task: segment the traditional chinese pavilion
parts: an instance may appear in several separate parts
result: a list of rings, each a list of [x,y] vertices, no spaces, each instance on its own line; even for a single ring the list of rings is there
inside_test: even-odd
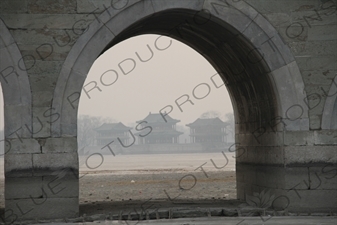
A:
[[[147,117],[142,120],[136,122],[141,124],[142,128],[138,127],[140,129],[144,128],[143,132],[139,132],[136,134],[139,138],[138,140],[138,144],[162,144],[160,143],[166,144],[170,143],[171,144],[179,143],[179,135],[183,134],[183,133],[176,130],[176,124],[181,121],[172,118],[168,115],[165,116],[166,122],[165,121],[161,115],[162,114],[156,113],[152,113],[150,112]],[[151,133],[149,133],[149,128],[145,131],[145,127],[149,127],[151,127],[152,129]],[[142,135],[147,134],[148,132],[149,134],[143,137],[142,136]],[[140,123],[143,121],[147,121],[146,122]]]
[[[197,120],[192,123],[185,125],[189,127],[190,127],[190,143],[196,143],[215,142],[222,142],[222,143],[226,142],[226,137],[225,139],[226,133],[226,126],[229,124],[222,121],[222,120],[217,117],[215,118],[207,118],[203,119],[199,118]]]
[[[99,127],[95,129],[97,133],[97,138],[96,136],[97,141],[97,145],[105,145],[112,141],[117,139],[118,138],[122,141],[125,146],[129,143],[130,136],[129,131],[133,128],[125,126],[123,123],[119,122],[120,123],[105,123],[103,124]]]

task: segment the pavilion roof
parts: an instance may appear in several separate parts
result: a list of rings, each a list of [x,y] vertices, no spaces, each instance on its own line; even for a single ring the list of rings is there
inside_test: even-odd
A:
[[[191,127],[202,127],[209,126],[224,127],[230,124],[228,123],[223,121],[217,117],[213,118],[199,118],[195,121],[192,123],[186,124],[186,126]]]
[[[168,115],[165,116],[166,122],[160,113],[152,113],[150,112],[143,120],[137,121],[137,123],[142,121],[146,121],[148,123],[172,123],[174,124],[180,122],[180,120],[173,119],[173,118]]]

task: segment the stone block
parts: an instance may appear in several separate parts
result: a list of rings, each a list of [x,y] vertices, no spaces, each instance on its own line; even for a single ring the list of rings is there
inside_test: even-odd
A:
[[[310,70],[310,71],[315,70],[323,70],[325,71],[330,70],[337,70],[337,65],[335,62],[335,57],[333,56],[316,57],[314,56],[308,57],[310,56],[302,56],[304,57],[297,56],[296,59],[298,65],[301,71]]]
[[[13,37],[9,31],[8,30],[5,23],[1,20],[0,23],[0,33],[2,34],[1,36],[1,40],[2,44],[0,45],[0,49],[4,48],[11,45],[15,43],[15,41]],[[2,3],[1,1],[0,5]]]
[[[125,9],[123,9],[123,13],[119,13],[113,17],[114,18],[106,22],[106,27],[115,35],[117,35],[129,26],[139,20],[137,19],[143,18],[150,15],[154,13],[154,12],[151,1],[140,1],[136,3],[129,7],[125,7]]]
[[[308,27],[315,26],[323,26],[337,24],[337,21],[335,16],[333,15],[329,16],[323,14],[327,14],[330,12],[327,10],[321,10],[317,11],[313,10],[308,10],[310,11],[294,11],[290,13],[292,22],[298,22],[302,24],[304,25],[302,26],[310,26]]]
[[[314,133],[315,141],[315,145],[337,145],[337,131],[335,130],[323,130],[319,131],[315,131]]]
[[[75,218],[79,216],[79,207],[78,198],[49,198],[43,197],[45,198],[22,199],[12,200],[6,200],[5,216],[8,223],[16,221],[17,222],[21,220],[36,220],[36,218],[43,219]]]
[[[296,42],[289,42],[288,44],[292,52],[295,56],[308,56],[306,55],[315,56],[336,56],[337,48],[337,41],[335,40],[330,40],[326,41],[316,41]]]
[[[46,195],[50,198],[78,198],[79,196],[79,188],[78,171],[73,171],[75,172],[65,169],[61,170],[52,172],[53,176],[44,176],[43,178],[43,182],[45,190]]]
[[[298,1],[286,0],[281,1],[275,0],[269,0],[267,5],[265,1],[266,0],[246,0],[246,2],[256,9],[259,12],[263,14],[268,13],[286,13],[294,11],[311,11],[315,9],[318,9],[320,5],[320,2],[312,0],[302,0]]]
[[[287,146],[294,146],[299,145],[312,146],[314,143],[314,133],[309,131],[285,131],[284,134],[284,145]]]
[[[4,0],[0,1],[0,14],[17,13],[27,13],[28,11],[27,4],[27,0]]]
[[[47,107],[51,105],[53,97],[53,92],[51,91],[34,91],[32,95],[33,101],[33,105],[36,107]]]
[[[313,130],[317,130],[321,129],[321,115],[309,115],[310,123],[310,129]]]
[[[36,139],[31,139],[21,138],[21,140],[17,138],[18,139],[7,139],[8,143],[8,148],[6,148],[6,155],[12,154],[16,155],[17,154],[24,154],[41,153],[40,145]]]
[[[289,168],[285,168],[284,171],[284,180],[283,189],[306,190],[310,188],[309,176],[309,172],[307,167],[293,167]]]
[[[313,70],[311,71],[304,71],[302,72],[303,80],[306,86],[314,85],[315,86],[328,86],[332,85],[332,81],[334,78],[337,72],[336,70]],[[314,93],[317,93],[317,89],[314,90],[310,89],[306,89],[306,91],[313,92],[310,94]],[[323,98],[323,94],[326,95],[323,93],[319,92],[318,94],[320,94]],[[326,93],[328,94],[327,90]]]
[[[64,61],[66,58],[71,48],[71,46],[69,45],[61,47],[56,44],[57,43],[51,42],[40,42],[43,44],[37,45],[18,44],[18,48],[19,48],[22,54],[22,55],[29,56],[30,59],[40,60],[47,61]],[[47,71],[50,72],[52,71]]]
[[[33,170],[32,158],[32,154],[6,154],[5,157],[5,177],[17,177],[32,176]]]
[[[205,1],[203,8],[203,9],[207,10],[213,15],[232,25],[237,30],[241,32],[242,32],[251,24],[252,20],[252,19],[242,13],[234,8],[229,4],[223,1],[215,0],[208,0],[210,1]]]
[[[32,134],[28,131],[27,127],[31,129],[31,115],[30,106],[26,105],[7,105],[4,107],[5,117],[5,137],[8,138],[31,138]],[[9,115],[11,116],[6,116]]]
[[[41,176],[48,175],[51,173],[49,172],[58,171],[61,169],[66,169],[66,168],[75,170],[76,172],[78,169],[78,157],[77,152],[73,153],[53,153],[37,154],[33,154],[33,158],[34,176]]]
[[[331,163],[336,163],[337,161],[337,154],[335,148],[335,146],[286,146],[288,147],[284,147],[284,152],[285,164],[288,165],[297,165],[295,164],[310,166],[310,163],[320,164]]]
[[[81,74],[88,74],[88,73],[94,62],[99,56],[108,43],[113,40],[114,36],[109,29],[104,26],[103,26],[91,37],[91,41],[87,42],[85,47],[82,51],[79,56],[76,60],[76,64],[72,66],[72,70],[73,70]]]
[[[239,163],[237,163],[236,166],[236,172],[238,176],[237,178],[237,182],[239,182],[252,185],[257,185],[257,177],[258,175],[255,169],[256,167],[256,166]]]
[[[36,75],[46,75],[59,73],[59,72],[61,69],[63,62],[64,61],[48,61],[36,60],[34,66],[30,69],[28,71],[29,74]],[[25,63],[27,64],[31,63],[29,61],[25,60]],[[53,70],[49,69],[52,68],[53,68]]]
[[[43,147],[42,148],[42,152],[45,153],[76,153],[77,151],[77,139],[74,137],[65,137],[61,138],[50,138],[46,139],[46,141]]]
[[[337,190],[297,190],[297,192],[294,190],[288,190],[287,197],[289,198],[290,202],[289,208],[288,208],[290,212],[326,212],[337,211]]]
[[[204,2],[204,0],[189,0],[181,1],[177,0],[165,1],[161,1],[151,0],[153,7],[154,11],[157,12],[164,10],[163,9],[168,10],[166,9],[182,8],[193,9],[197,11],[202,9]]]
[[[275,27],[289,26],[291,23],[291,21],[290,12],[279,12],[277,13],[269,13],[263,14],[270,23]]]
[[[314,190],[318,189],[323,190],[336,190],[337,184],[337,164],[331,164],[327,163],[327,164],[321,166],[309,167],[309,169],[310,189]]]
[[[121,1],[109,0],[93,1],[89,0],[77,0],[77,12],[80,13],[101,13],[107,9],[110,8],[116,9],[119,11],[133,4],[134,1],[130,1],[124,0]]]
[[[283,167],[260,165],[262,166],[257,166],[254,168],[256,171],[256,182],[258,186],[275,189],[280,189],[284,188],[285,179],[285,172]]]
[[[43,196],[43,192],[42,188],[46,189],[43,185],[42,177],[32,177],[28,178],[24,177],[6,177],[5,188],[5,197],[6,201],[12,199],[28,199],[32,197],[33,198],[39,198]]]
[[[278,32],[284,41],[285,43],[298,42],[303,42],[307,41],[308,37],[308,33],[310,28],[305,26],[301,26],[300,24],[294,23],[289,24],[291,25],[285,26],[275,27],[275,28]]]
[[[263,56],[263,58],[268,64],[271,71],[272,71],[285,65],[286,63],[283,58],[281,54],[279,53],[280,51],[285,49],[282,42],[280,44],[280,42],[276,45],[275,43],[278,37],[275,30],[275,33],[271,33],[270,36],[266,34],[264,30],[262,30],[258,23],[258,22],[264,24],[264,28],[268,28],[267,24],[268,22],[264,20],[261,22],[262,19],[256,18],[256,21],[252,22],[244,31],[244,35],[250,38],[250,41],[255,45],[253,46],[258,46],[259,51],[260,51]],[[279,51],[278,48],[282,48]]]
[[[265,158],[266,161],[265,162],[266,164],[277,165],[284,165],[284,149],[283,147],[279,147],[273,146],[274,147],[269,147],[263,148],[265,147],[259,147],[259,149],[264,149],[265,155],[266,155]]]
[[[79,35],[87,28],[90,23],[96,19],[95,15],[87,14],[62,14],[62,16],[55,14],[3,14],[2,18],[9,29],[18,29],[22,28],[27,29],[62,29],[75,31]]]
[[[58,73],[50,73],[48,74],[42,74],[34,75],[30,75],[30,80],[31,88],[33,91],[34,92],[41,92],[50,91],[54,89],[56,85]]]
[[[336,40],[337,32],[337,25],[325,25],[323,26],[312,26],[312,27],[308,29],[308,35],[307,40],[310,41],[323,41]]]
[[[30,132],[32,133],[33,137],[37,138],[41,138],[50,137],[50,119],[45,113],[46,111],[47,113],[50,108],[51,107],[34,107],[33,110],[33,128]]]
[[[28,5],[28,9],[29,13],[36,14],[65,14],[76,13],[76,9],[77,1],[75,0],[30,0]]]
[[[64,46],[65,47],[71,41],[72,45],[74,42],[74,38],[78,36],[79,35],[74,34],[74,32],[70,30],[56,29],[51,30],[49,29],[45,29],[41,29],[19,30],[11,30],[11,34],[12,34],[17,44],[20,45],[24,44],[27,45],[36,45],[38,46],[42,44],[48,43],[48,44]]]

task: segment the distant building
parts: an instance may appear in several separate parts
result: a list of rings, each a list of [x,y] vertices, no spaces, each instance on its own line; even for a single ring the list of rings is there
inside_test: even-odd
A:
[[[190,143],[203,143],[210,142],[217,143],[215,142],[222,143],[226,143],[226,126],[229,124],[224,122],[217,117],[215,118],[208,118],[202,119],[198,118],[197,120],[192,123],[185,125],[189,127],[190,127]]]
[[[144,127],[144,132],[139,132],[135,134],[139,137],[138,142],[138,144],[159,144],[163,143],[167,144],[168,143],[172,144],[179,143],[179,135],[183,134],[183,133],[176,130],[176,123],[180,122],[180,120],[173,119],[169,115],[165,116],[166,122],[161,115],[162,114],[156,113],[152,113],[150,112],[148,116],[142,120],[138,121],[137,122],[137,123],[141,123],[142,121],[146,121],[146,123],[144,122],[140,125],[139,129],[143,129]],[[144,135],[148,133],[149,132],[149,128],[145,128],[145,127],[151,127],[152,129],[151,133],[145,136]],[[142,135],[145,137],[140,136]]]
[[[120,122],[118,123],[105,123],[103,124],[99,127],[94,130],[97,132],[96,141],[97,139],[97,145],[105,145],[112,141],[117,139],[118,138],[124,145],[128,145],[129,143],[130,136],[129,134],[129,130],[133,128],[126,126]],[[115,143],[117,143],[116,140]]]

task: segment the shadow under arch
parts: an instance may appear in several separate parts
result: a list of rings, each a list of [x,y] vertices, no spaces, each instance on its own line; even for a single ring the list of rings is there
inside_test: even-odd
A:
[[[282,130],[300,131],[309,130],[308,111],[304,101],[306,96],[302,79],[298,66],[292,54],[278,33],[264,17],[243,1],[229,1],[215,5],[210,1],[174,1],[160,3],[153,1],[127,1],[123,9],[109,8],[90,25],[86,31],[77,41],[70,52],[62,68],[54,93],[53,106],[61,115],[60,119],[52,124],[51,133],[53,137],[77,136],[77,112],[81,89],[91,66],[100,54],[114,45],[130,37],[148,33],[166,35],[177,39],[190,46],[203,55],[215,68],[221,76],[227,87],[232,100],[236,121],[236,144],[252,152],[256,152],[255,147],[260,147],[261,154],[273,152],[277,158],[266,159],[246,155],[237,159],[238,189],[238,199],[244,199],[246,194],[266,188],[274,187],[267,179],[261,180],[258,176],[259,170],[263,173],[274,167],[281,168],[284,164],[283,152],[279,147],[283,145]],[[254,174],[249,174],[251,164],[255,165]],[[280,174],[282,182],[284,181],[284,176]],[[270,166],[260,167],[267,164]]]

